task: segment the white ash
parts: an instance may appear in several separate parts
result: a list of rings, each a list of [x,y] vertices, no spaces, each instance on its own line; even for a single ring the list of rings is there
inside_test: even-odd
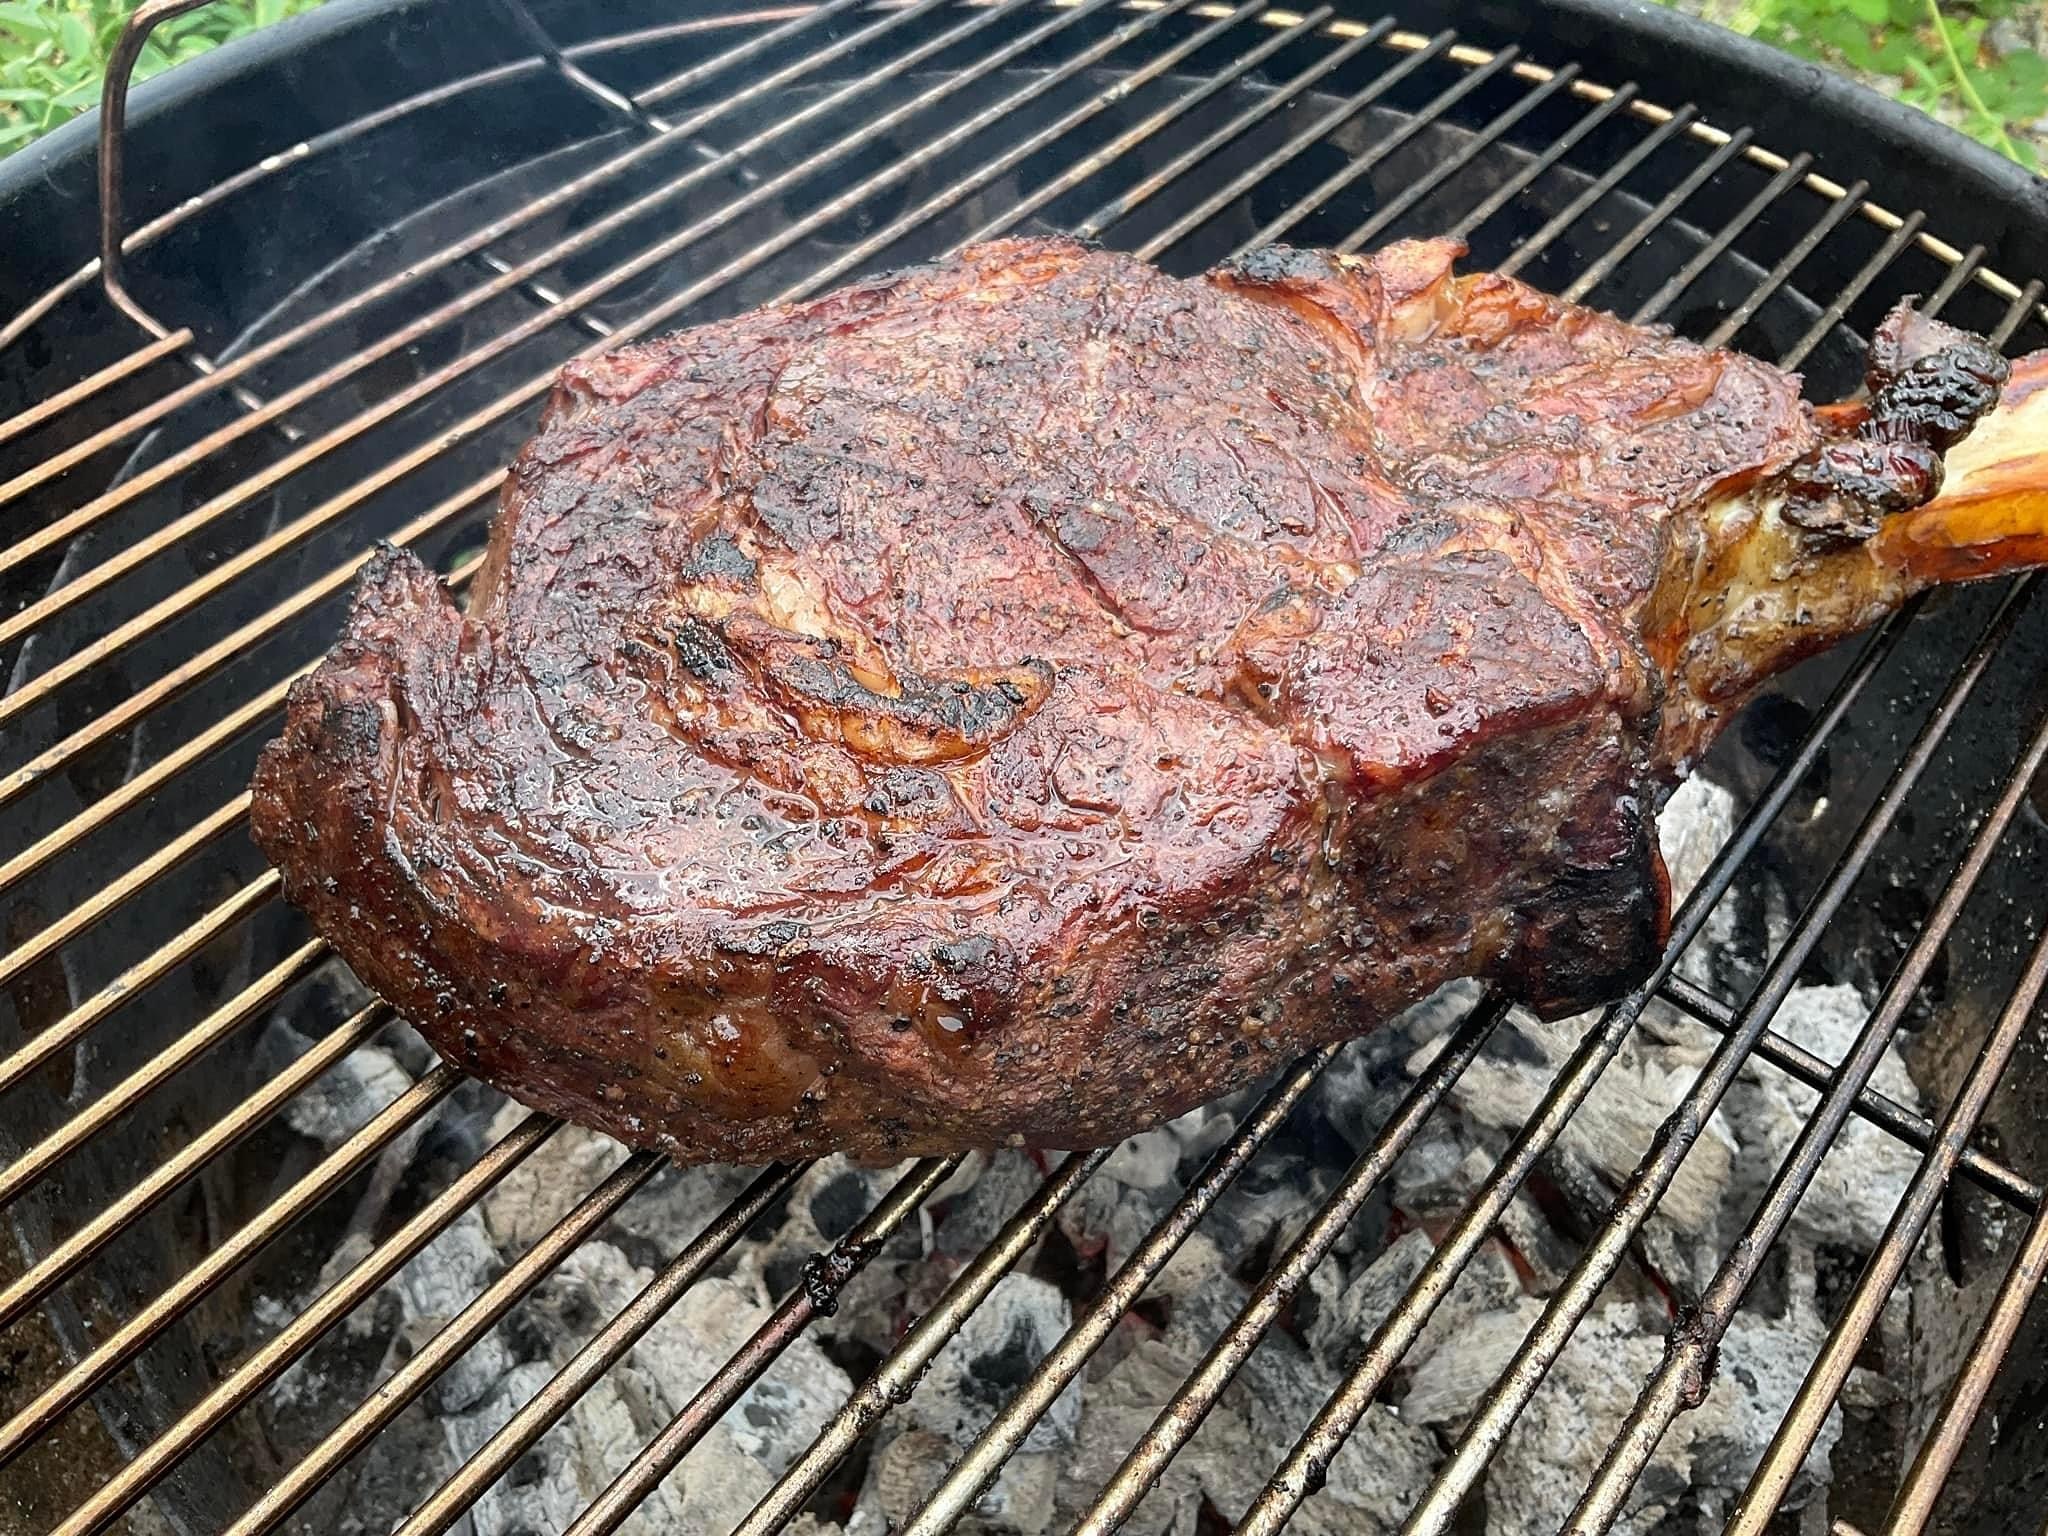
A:
[[[1792,1306],[1783,1317],[1767,1318],[1753,1310],[1739,1313],[1721,1344],[1719,1369],[1705,1403],[1678,1417],[1657,1448],[1614,1530],[1621,1536],[1690,1536],[1721,1531],[1763,1448],[1791,1401],[1826,1332],[1808,1285],[1794,1289]],[[1553,1532],[1568,1518],[1601,1454],[1663,1354],[1662,1334],[1669,1318],[1646,1303],[1606,1303],[1591,1311],[1532,1398],[1489,1472],[1485,1484],[1490,1532]],[[1497,1326],[1458,1337],[1423,1368],[1417,1390],[1455,1425],[1506,1363],[1500,1350],[1507,1330]],[[1829,1414],[1783,1506],[1796,1512],[1826,1486],[1831,1450],[1840,1433],[1840,1412]],[[1532,1322],[1536,1308],[1529,1302],[1520,1321]]]
[[[1042,1536],[1077,1519],[1477,1002],[1481,988],[1462,982],[1354,1043],[1179,1249],[959,1526],[973,1536]],[[1238,1519],[1489,1177],[1598,1015],[1547,1023],[1513,1012],[1343,1232],[1125,1527],[1137,1536],[1184,1536]],[[1290,1529],[1339,1536],[1395,1531],[1721,1040],[1708,1028],[1654,1005],[1429,1318]],[[1121,1143],[936,1359],[907,1401],[890,1409],[795,1527],[807,1536],[881,1536],[907,1519],[1072,1323],[1075,1304],[1132,1256],[1253,1103],[1255,1088]],[[1816,1098],[1775,1068],[1753,1061],[1709,1120],[1649,1222],[1502,1449],[1486,1483],[1487,1536],[1530,1536],[1558,1528],[1662,1353],[1675,1308],[1698,1294],[1727,1254]],[[1040,1185],[1051,1159],[1009,1147],[969,1158],[700,1442],[625,1529],[729,1531],[812,1440],[854,1388]],[[476,1506],[473,1536],[561,1530],[605,1486],[902,1175],[829,1158],[817,1163]],[[383,1532],[492,1434],[747,1184],[750,1170],[664,1169],[407,1411],[368,1457],[306,1507],[304,1529]],[[1649,1536],[1718,1529],[1817,1347],[1816,1263],[1833,1275],[1873,1247],[1912,1169],[1912,1153],[1852,1119],[1723,1345],[1710,1398],[1672,1426],[1619,1530]],[[627,1155],[607,1137],[564,1126],[270,1390],[284,1441],[316,1437],[549,1229]],[[409,1037],[379,1037],[288,1116],[289,1129],[316,1146],[332,1146],[423,1069]],[[1709,921],[1682,974],[1731,998],[1754,980],[1753,913],[1784,912],[1784,895],[1751,873]],[[1677,790],[1659,822],[1675,898],[1691,890],[1735,826],[1733,797],[1699,778]],[[1796,987],[1774,1026],[1827,1061],[1842,1060],[1869,1010],[1852,988]],[[363,1256],[400,1206],[391,1186],[359,1202],[322,1280]],[[1883,1412],[1897,1391],[1883,1376],[1857,1371],[1845,1399],[1852,1412]],[[1831,1418],[1796,1496],[1818,1509],[1840,1415]],[[510,1104],[458,1127],[479,1146],[514,1128],[526,1112]],[[1875,1083],[1910,1107],[1920,1100],[1895,1050],[1885,1052]],[[257,1302],[267,1328],[293,1317],[318,1286]]]
[[[1657,814],[1659,849],[1667,870],[1673,911],[1689,896],[1735,830],[1738,819],[1736,799],[1728,790],[1697,773],[1680,783]],[[1726,895],[1713,908],[1699,934],[1679,960],[1679,974],[1701,986],[1713,986],[1720,968],[1739,941],[1736,902]]]
[[[1020,1386],[1071,1325],[1072,1315],[1068,1298],[1047,1281],[1013,1273],[1003,1278],[962,1328],[932,1362],[919,1389],[904,1410],[908,1419],[965,1449]],[[1043,1452],[1071,1448],[1081,1408],[1078,1379],[1060,1394],[1023,1442],[1024,1452]]]
[[[523,1251],[544,1235],[625,1158],[625,1148],[607,1136],[566,1124],[504,1177],[479,1203],[492,1238],[510,1254]],[[493,1143],[516,1128],[528,1117],[525,1108],[507,1101],[493,1120],[488,1133]]]
[[[1791,1218],[1794,1230],[1816,1242],[1861,1253],[1889,1222],[1918,1165],[1918,1153],[1877,1126],[1852,1114],[1829,1151]],[[1752,1152],[1742,1165],[1741,1192],[1750,1204],[1760,1197],[1821,1096],[1772,1065],[1752,1059],[1730,1096],[1732,1117]],[[1853,987],[1837,986],[1796,988],[1772,1021],[1777,1032],[1835,1066],[1848,1056],[1872,1009]],[[1921,1109],[1921,1097],[1894,1043],[1880,1057],[1869,1084],[1910,1110]]]
[[[284,1114],[290,1129],[325,1148],[336,1146],[412,1085],[412,1077],[390,1052],[371,1045],[354,1051],[289,1102]]]

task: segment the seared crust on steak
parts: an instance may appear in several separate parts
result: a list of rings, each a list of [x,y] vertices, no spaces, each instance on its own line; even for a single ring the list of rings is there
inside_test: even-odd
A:
[[[465,614],[412,554],[386,549],[367,568],[341,644],[291,695],[286,729],[257,770],[254,833],[318,928],[451,1059],[529,1103],[690,1160],[927,1153],[998,1144],[1100,1145],[1179,1112],[1311,1044],[1351,1035],[1456,976],[1495,978],[1552,1012],[1609,994],[1642,971],[1662,940],[1666,901],[1650,812],[1656,788],[1773,661],[1702,684],[1683,618],[1732,537],[1708,510],[1788,481],[1831,440],[1785,374],[1485,277],[1453,278],[1451,243],[1400,244],[1368,259],[1276,250],[1191,281],[1069,242],[1013,241],[569,367],[513,474]],[[1816,531],[1810,573],[1865,553]]]

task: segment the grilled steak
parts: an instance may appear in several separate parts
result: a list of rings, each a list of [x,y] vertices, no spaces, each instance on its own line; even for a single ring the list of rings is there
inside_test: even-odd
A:
[[[690,1160],[927,1153],[1012,1142],[1081,1147],[1131,1134],[1467,975],[1496,980],[1550,1013],[1610,995],[1645,971],[1665,934],[1667,895],[1652,833],[1655,798],[1763,677],[1890,609],[1918,584],[2043,558],[2048,512],[2014,523],[2001,459],[1929,508],[1947,450],[1996,399],[2005,366],[1980,343],[1901,311],[1877,339],[1869,405],[1815,414],[1778,370],[1555,301],[1509,279],[1453,276],[1451,243],[1402,244],[1366,259],[1274,250],[1191,281],[1067,242],[1015,241],[570,366],[513,474],[465,612],[411,553],[385,549],[368,566],[340,645],[291,695],[287,725],[256,774],[254,832],[322,933],[449,1058],[529,1103]]]

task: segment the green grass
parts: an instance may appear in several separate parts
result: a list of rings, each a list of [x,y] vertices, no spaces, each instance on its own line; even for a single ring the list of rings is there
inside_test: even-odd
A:
[[[1894,80],[1901,99],[1944,116],[1981,142],[2038,171],[2041,156],[2025,126],[2048,114],[2048,59],[2028,48],[2000,55],[1985,44],[1988,26],[2044,0],[2039,0],[1763,0],[1739,0],[1728,20],[1736,29],[1802,56]],[[28,142],[95,105],[107,58],[133,0],[0,0],[0,155]],[[227,40],[318,3],[314,0],[215,0],[214,4],[164,24],[155,31],[136,73],[141,79]]]
[[[134,0],[0,0],[0,155],[31,141],[95,105],[108,58]],[[138,64],[135,77],[140,80],[235,37],[317,4],[319,0],[218,0],[194,13],[165,22],[155,30]]]
[[[1733,27],[1793,53],[1895,80],[1901,100],[1942,115],[1980,142],[2038,171],[2041,167],[2039,151],[2024,127],[2048,114],[2048,60],[2029,47],[1999,54],[1987,45],[1986,34],[1993,22],[2020,15],[2043,0],[1979,0],[1941,5],[1935,0],[1743,0],[1731,20]]]

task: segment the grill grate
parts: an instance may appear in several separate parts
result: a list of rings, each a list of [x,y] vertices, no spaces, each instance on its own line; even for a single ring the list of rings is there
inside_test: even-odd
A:
[[[122,235],[120,87],[108,97],[104,251],[0,330],[3,348],[74,312],[125,328],[134,345],[0,423],[0,498],[19,532],[0,553],[5,612],[0,915],[13,914],[0,982],[27,1027],[1,1061],[1,1205],[48,1239],[0,1291],[0,1330],[76,1293],[152,1219],[344,1058],[392,1027],[381,1004],[352,1013],[269,1073],[220,1065],[255,1020],[305,989],[329,953],[295,925],[243,835],[246,769],[377,536],[420,547],[460,587],[509,452],[562,360],[1001,232],[1067,228],[1187,270],[1280,237],[1353,249],[1400,234],[1452,230],[1485,266],[1850,384],[1855,333],[1906,290],[2017,347],[2048,342],[2040,281],[2019,285],[1869,196],[1702,117],[1519,55],[1314,10],[1176,0],[835,0],[620,33],[560,49],[516,6],[516,58],[405,98],[263,160]],[[2048,1260],[2040,1184],[1970,1141],[2048,980],[2040,918],[1967,1073],[1938,1124],[1868,1082],[2022,810],[2048,747],[2048,718],[2031,724],[1989,797],[1945,811],[1965,847],[1845,1063],[1832,1066],[1771,1029],[1774,1015],[1905,815],[1923,814],[1972,701],[2034,609],[2035,581],[2005,588],[1749,997],[1725,1001],[1676,973],[1677,961],[1847,727],[1928,633],[1903,613],[1860,650],[1680,912],[1659,974],[1599,1017],[1342,1384],[1285,1455],[1240,1529],[1273,1532],[1291,1517],[1649,1006],[1661,997],[1721,1042],[1412,1512],[1409,1531],[1444,1532],[1641,1230],[1740,1068],[1764,1060],[1823,1094],[1761,1206],[1640,1396],[1574,1518],[1574,1531],[1610,1529],[1839,1131],[1858,1115],[1923,1154],[1919,1173],[1753,1478],[1729,1529],[1764,1531],[1954,1173],[2033,1220],[1898,1499],[1890,1531],[1921,1530]],[[563,108],[564,140],[483,185],[470,212],[395,220],[390,240],[235,329],[178,284],[176,258],[244,195],[453,107],[487,113],[546,85]],[[0,1470],[129,1372],[322,1205],[416,1148],[461,1081],[437,1066],[173,1274],[155,1275],[79,1337],[78,1357],[0,1426]],[[102,1530],[199,1455],[211,1436],[558,1129],[536,1114],[501,1138],[168,1422],[139,1427],[128,1462],[53,1525],[64,1536]],[[1079,1529],[1104,1534],[1123,1524],[1494,1033],[1508,1006],[1492,996],[1475,1006],[1100,1493]],[[1331,1047],[1286,1069],[904,1528],[921,1536],[953,1526],[1340,1053]],[[657,1174],[647,1154],[618,1165],[295,1464],[220,1522],[238,1536],[276,1529]],[[915,1324],[739,1527],[750,1536],[787,1527],[1106,1159],[1100,1152],[1060,1163]],[[766,1169],[404,1522],[405,1536],[449,1530],[793,1184],[801,1168]],[[614,1531],[955,1169],[914,1164],[572,1525],[575,1536]],[[237,947],[277,958],[211,997],[194,979]],[[131,62],[149,25],[193,0],[151,0],[126,35]],[[213,1071],[247,1079],[221,1108],[191,1085]],[[1809,296],[1798,281],[1824,264],[1852,275]]]

